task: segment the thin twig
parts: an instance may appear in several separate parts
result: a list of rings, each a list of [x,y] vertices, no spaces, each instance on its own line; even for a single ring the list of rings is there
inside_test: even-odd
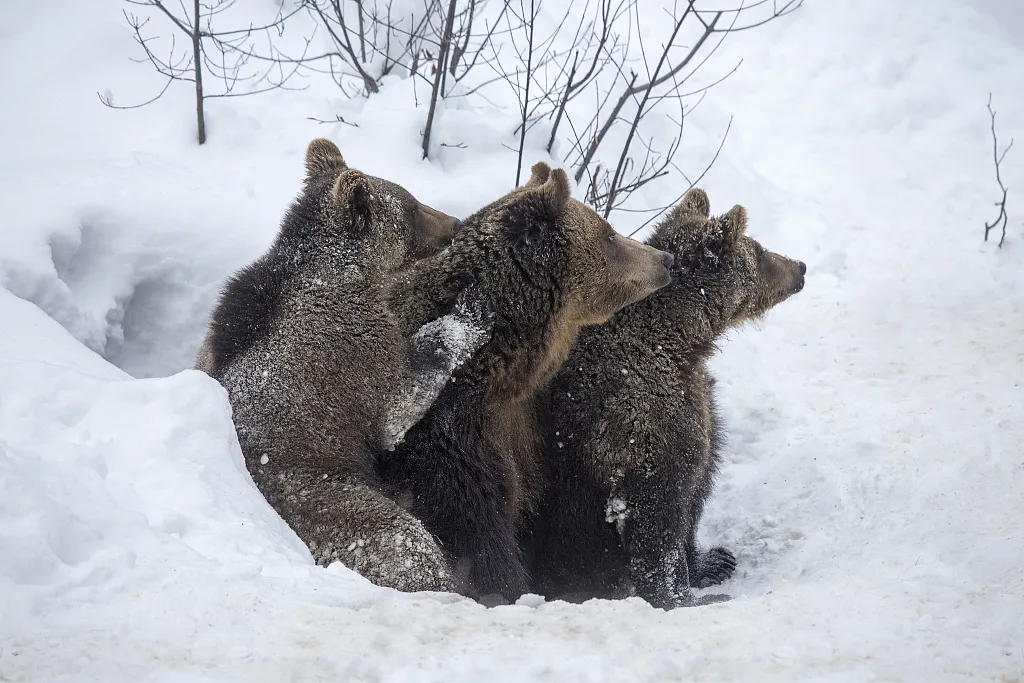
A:
[[[335,118],[326,120],[313,117],[307,117],[307,120],[313,121],[322,124],[328,124],[341,123],[355,128],[359,128],[359,124],[354,122],[349,122],[340,115],[335,115]]]
[[[690,182],[689,187],[673,201],[663,207],[640,226],[629,234],[630,238],[662,215],[680,201],[688,190],[695,186],[701,181],[717,160],[723,148],[731,127],[732,120],[731,116],[729,122],[714,156],[701,174],[694,181]]]
[[[998,248],[1002,247],[1005,240],[1008,218],[1006,207],[1008,189],[1004,184],[1001,178],[1001,164],[1007,153],[1012,148],[1014,140],[1011,138],[1010,142],[1000,154],[999,150],[995,124],[996,113],[991,107],[992,96],[990,92],[987,107],[990,114],[991,124],[991,131],[993,139],[993,156],[995,168],[996,179],[1002,194],[1000,201],[994,202],[999,209],[999,213],[994,221],[985,224],[984,241],[988,241],[990,231],[998,226],[1002,228]]]
[[[535,0],[530,0],[530,15],[527,26],[528,34],[528,47],[526,67],[526,74],[525,91],[522,103],[522,114],[520,138],[518,153],[515,183],[515,187],[519,186],[520,182],[527,127],[527,117],[529,100],[530,86],[533,79],[533,74],[532,70],[534,49],[534,30],[536,19]]]

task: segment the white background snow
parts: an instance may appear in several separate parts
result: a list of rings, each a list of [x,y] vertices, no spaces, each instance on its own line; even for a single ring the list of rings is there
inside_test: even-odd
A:
[[[508,190],[512,181],[514,112],[451,107],[440,113],[438,139],[469,146],[442,149],[434,162],[418,158],[422,119],[398,78],[370,100],[347,100],[325,88],[211,103],[208,145],[196,147],[188,85],[143,110],[104,109],[94,93],[108,91],[122,104],[148,98],[161,86],[138,56],[117,0],[4,2],[0,24],[0,574],[0,680],[207,681],[357,680],[361,681],[1020,680],[1024,672],[1024,9],[1018,0],[809,0],[793,17],[727,42],[717,64],[745,60],[738,74],[710,93],[692,127],[694,154],[711,154],[729,114],[736,116],[722,156],[702,183],[718,212],[740,202],[751,212],[751,232],[770,248],[808,262],[807,288],[756,327],[733,332],[714,363],[730,437],[727,463],[701,535],[738,551],[739,573],[721,588],[736,598],[728,603],[664,613],[638,600],[571,605],[534,599],[492,610],[451,595],[403,594],[375,587],[342,566],[316,568],[300,542],[262,499],[245,472],[223,390],[190,366],[221,280],[265,249],[301,180],[303,147],[316,135],[334,138],[352,166],[399,181],[425,202],[460,216]],[[1011,221],[1004,249],[980,239],[997,197],[985,103],[992,91],[1002,139],[1018,138],[1004,165]],[[310,122],[340,112],[361,128]],[[538,140],[526,160],[545,158]]]

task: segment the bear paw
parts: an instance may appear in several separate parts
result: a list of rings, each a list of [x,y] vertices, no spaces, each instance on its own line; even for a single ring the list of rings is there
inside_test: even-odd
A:
[[[722,583],[731,577],[736,567],[736,559],[732,552],[722,547],[716,547],[698,555],[696,560],[690,568],[690,582],[693,587],[704,588]]]

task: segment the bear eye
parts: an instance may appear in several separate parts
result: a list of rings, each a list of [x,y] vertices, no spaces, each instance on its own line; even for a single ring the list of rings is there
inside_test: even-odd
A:
[[[607,236],[607,241],[610,243],[615,244],[617,241],[616,237],[616,233],[613,232]]]

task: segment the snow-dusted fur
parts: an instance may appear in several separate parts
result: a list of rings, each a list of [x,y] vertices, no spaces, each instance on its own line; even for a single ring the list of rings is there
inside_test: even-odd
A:
[[[435,321],[394,316],[385,301],[394,273],[447,244],[457,223],[451,217],[424,206],[398,185],[348,169],[334,143],[320,139],[310,143],[306,157],[307,174],[303,193],[287,213],[276,241],[264,256],[234,276],[225,287],[196,365],[221,382],[228,391],[247,467],[262,493],[307,545],[318,563],[343,562],[378,584],[405,590],[442,590],[454,588],[444,553],[418,520],[381,492],[375,468],[376,457],[394,446],[427,409],[455,368],[484,341],[486,322],[463,296],[450,315]],[[450,295],[433,308],[453,307]]]
[[[537,439],[533,399],[559,369],[583,325],[602,322],[621,307],[646,296],[668,283],[670,255],[618,235],[593,211],[570,197],[566,172],[537,163],[527,184],[469,217],[448,250],[438,258],[416,264],[404,304],[423,302],[436,284],[471,276],[478,282],[487,309],[495,315],[491,337],[442,392],[426,417],[411,429],[393,455],[382,460],[386,483],[409,495],[412,510],[454,555],[471,595],[516,598],[527,589],[527,577],[516,539],[520,517],[534,508],[538,487]],[[433,263],[448,258],[448,267],[437,270]]]
[[[732,574],[736,559],[724,547],[699,552],[694,537],[719,464],[721,441],[712,390],[713,382],[706,365],[717,339],[726,329],[758,316],[803,288],[805,264],[765,250],[745,234],[746,212],[739,205],[720,217],[710,218],[706,193],[694,188],[657,228],[647,243],[676,255],[672,285],[619,313],[607,326],[586,330],[551,389],[552,428],[548,436],[548,487],[532,539],[536,590],[552,599],[566,593],[585,598],[638,595],[654,605],[668,608],[692,603],[691,588],[719,583]]]

